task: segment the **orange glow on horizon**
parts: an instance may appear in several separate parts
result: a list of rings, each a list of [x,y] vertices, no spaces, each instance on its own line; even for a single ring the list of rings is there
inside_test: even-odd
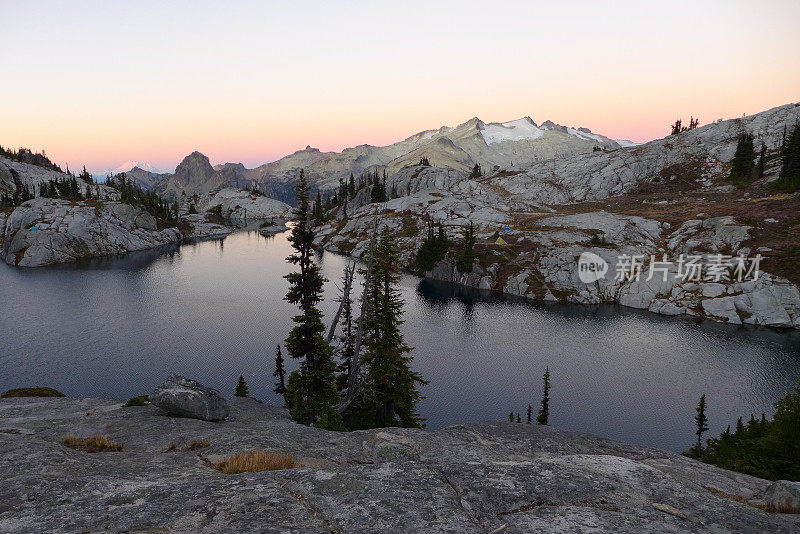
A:
[[[9,23],[0,40],[5,50],[26,50],[5,59],[6,72],[14,73],[0,98],[0,145],[45,150],[57,164],[103,170],[134,159],[171,172],[184,156],[197,149],[214,163],[241,162],[251,168],[310,146],[331,152],[362,144],[386,146],[426,129],[457,125],[475,116],[487,122],[503,122],[529,115],[539,124],[548,119],[565,126],[585,127],[611,138],[642,142],[666,136],[676,118],[700,117],[700,125],[753,113],[800,100],[800,64],[794,58],[800,38],[792,23],[800,16],[800,3],[781,0],[756,4],[739,0],[729,2],[650,4],[629,1],[598,11],[594,2],[568,6],[531,2],[470,3],[405,4],[375,3],[345,7],[311,1],[299,7],[269,2],[258,6],[244,3],[169,5],[90,3],[75,6],[46,1],[4,12]],[[770,21],[769,25],[752,25],[758,17]],[[416,17],[421,8],[426,13],[424,25]]]

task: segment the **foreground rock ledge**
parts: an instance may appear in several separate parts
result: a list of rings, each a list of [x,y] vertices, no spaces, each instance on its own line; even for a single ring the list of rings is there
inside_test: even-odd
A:
[[[154,406],[122,408],[122,402],[104,399],[0,399],[0,532],[158,531],[189,532],[489,532],[506,525],[502,532],[799,532],[800,516],[769,513],[718,495],[737,495],[752,502],[761,499],[770,482],[706,465],[668,452],[627,445],[607,439],[535,425],[503,423],[472,423],[434,431],[385,429],[347,433],[329,432],[294,424],[282,409],[266,406],[251,399],[230,399],[230,417],[221,424],[161,415]],[[208,467],[196,452],[164,452],[172,442],[185,443],[202,438],[211,442],[201,453],[210,458],[258,447],[292,453],[310,467],[228,476]],[[81,437],[101,433],[125,445],[125,451],[90,454],[61,446],[61,437],[70,433]]]

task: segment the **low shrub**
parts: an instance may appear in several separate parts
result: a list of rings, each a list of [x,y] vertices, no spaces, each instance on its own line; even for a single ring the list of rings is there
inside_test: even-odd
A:
[[[288,469],[298,467],[298,462],[290,455],[277,452],[257,449],[254,450],[242,452],[229,456],[213,464],[216,469],[226,474],[235,474],[247,472],[259,472],[263,471]]]
[[[148,395],[141,395],[130,398],[123,406],[124,407],[144,406],[150,404]]]
[[[46,387],[30,387],[26,388],[17,388],[9,390],[2,394],[0,398],[32,397],[65,397],[64,394],[52,388]]]
[[[96,434],[87,438],[77,438],[72,434],[63,437],[62,444],[70,448],[81,450],[91,453],[114,451],[122,451],[125,444],[115,442],[100,434]]]

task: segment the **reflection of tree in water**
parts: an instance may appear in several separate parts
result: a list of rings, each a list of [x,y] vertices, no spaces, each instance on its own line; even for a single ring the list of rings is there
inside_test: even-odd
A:
[[[50,270],[92,270],[144,270],[159,261],[167,261],[170,265],[181,258],[181,244],[174,243],[140,251],[134,251],[123,254],[92,258],[64,264],[48,266]]]
[[[425,278],[421,280],[417,286],[417,292],[421,299],[422,303],[427,305],[432,309],[444,309],[452,302],[457,302],[462,305],[464,318],[468,320],[472,318],[476,303],[482,303],[498,301],[497,294],[502,299],[503,295],[458,284],[433,280]]]

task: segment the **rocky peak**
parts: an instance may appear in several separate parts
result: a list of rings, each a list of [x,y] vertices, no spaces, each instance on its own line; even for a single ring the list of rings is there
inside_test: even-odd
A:
[[[181,175],[186,177],[190,180],[199,179],[207,179],[213,175],[215,171],[209,161],[208,157],[197,151],[193,151],[190,155],[186,156],[176,169],[175,176]]]
[[[567,127],[555,123],[550,120],[545,120],[540,127],[542,129],[549,130],[560,131],[567,134]]]
[[[473,117],[467,121],[457,126],[455,130],[466,130],[475,129],[479,131],[485,129],[485,123],[477,117]]]

